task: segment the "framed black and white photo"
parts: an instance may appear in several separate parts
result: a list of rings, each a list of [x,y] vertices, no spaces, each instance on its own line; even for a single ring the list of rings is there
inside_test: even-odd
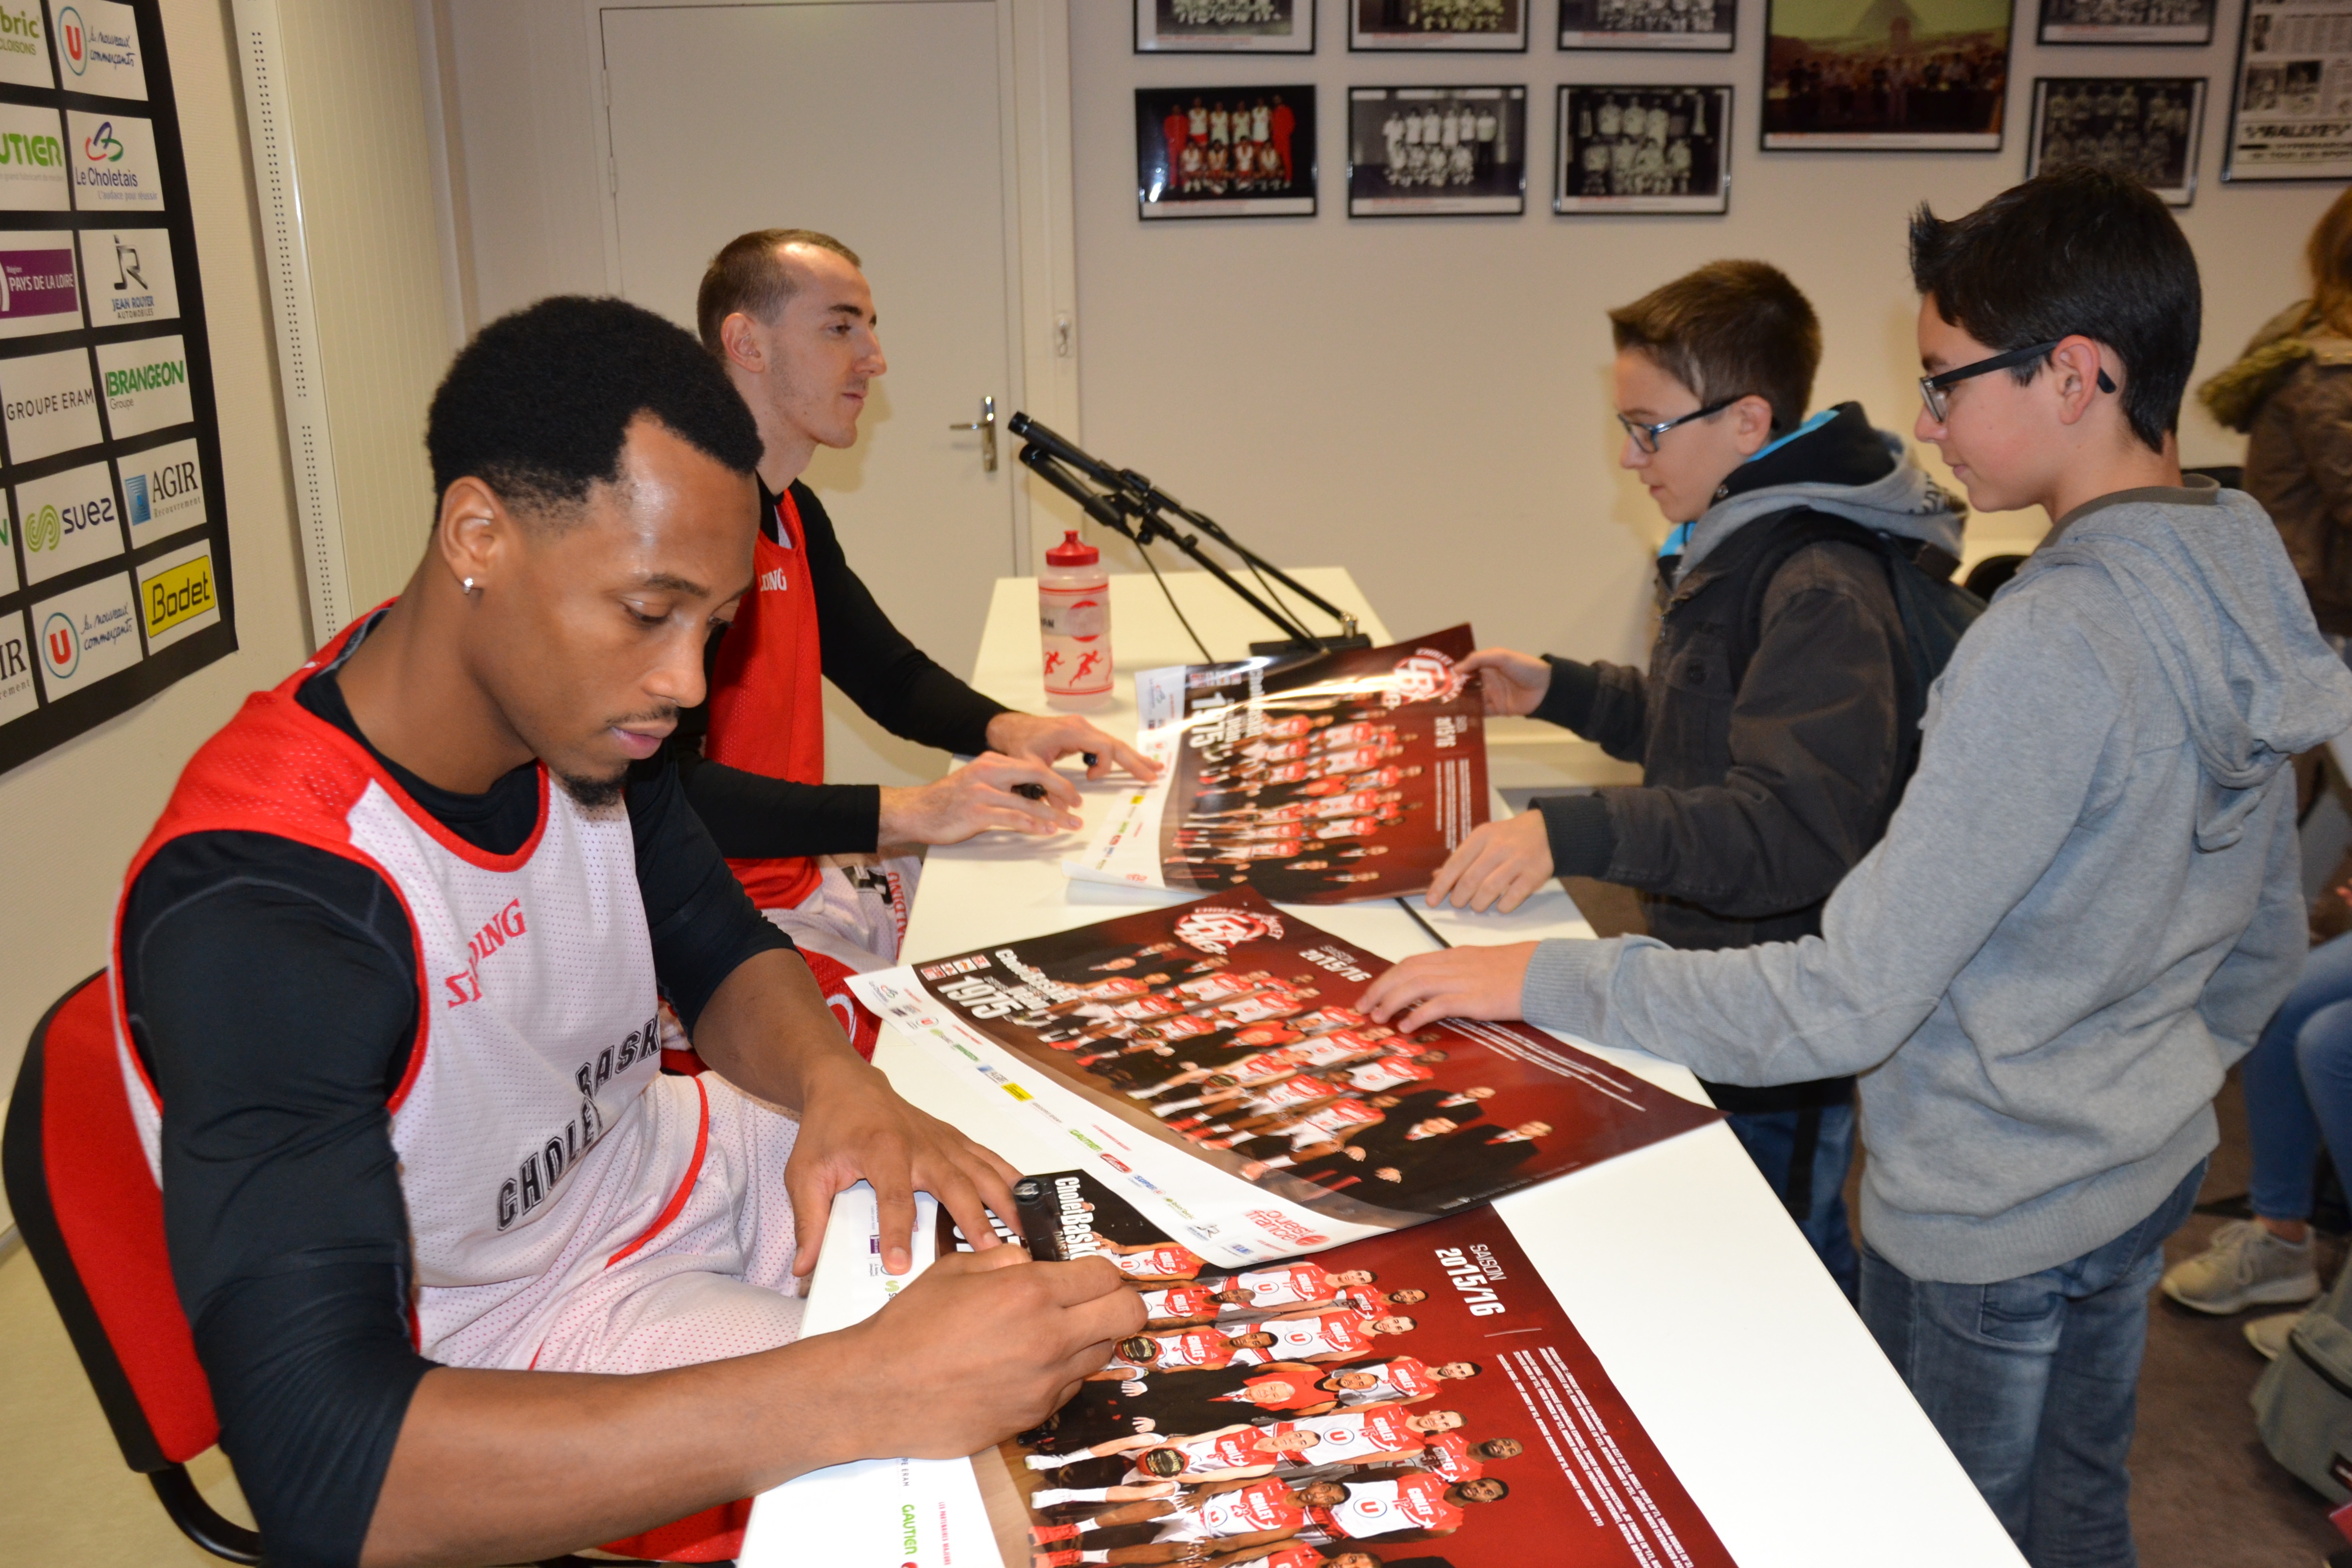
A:
[[[1858,9],[1830,6],[1820,0],[1768,0],[1760,146],[1767,151],[1997,151],[2001,147],[2011,31],[2011,0],[1869,0]]]
[[[2352,178],[2352,116],[2346,115],[2341,83],[2352,69],[2352,0],[2249,0],[2241,28],[2222,177],[2227,182],[2338,181]]]
[[[1737,0],[1560,0],[1558,46],[1560,50],[1625,49],[1729,52],[1736,45]]]
[[[1688,86],[1570,85],[1559,88],[1553,210],[1560,214],[1721,214],[1728,211],[1731,87],[1719,85]]]
[[[1135,0],[1134,52],[1213,53],[1241,52],[1313,53],[1315,47],[1315,0]]]
[[[1312,216],[1316,211],[1315,88],[1310,84],[1214,88],[1139,89],[1136,90],[1139,218],[1145,219]]]
[[[2043,45],[2205,45],[2212,42],[2218,0],[2041,0],[2037,40]]]
[[[1342,0],[1349,11],[1350,50],[1440,50],[1523,52],[1528,47],[1530,0]]]
[[[1526,202],[1527,88],[1517,86],[1494,87],[1351,88],[1349,97],[1349,215],[1362,217],[1524,214]]]
[[[2206,86],[2202,78],[2042,78],[2035,81],[2027,177],[2060,168],[2080,166],[2100,167],[2141,182],[2174,206],[2187,206],[2193,199]]]

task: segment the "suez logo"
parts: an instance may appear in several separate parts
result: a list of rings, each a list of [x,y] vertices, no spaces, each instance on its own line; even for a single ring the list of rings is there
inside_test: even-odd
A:
[[[113,499],[110,494],[101,494],[63,506],[46,502],[25,517],[21,524],[27,554],[57,551],[89,529],[114,526],[116,515]]]
[[[453,1008],[481,999],[483,994],[480,970],[483,962],[504,947],[508,942],[529,934],[526,921],[518,897],[494,914],[467,942],[468,959],[465,969],[445,976],[445,1007]]]
[[[580,1097],[578,1112],[559,1130],[551,1132],[518,1163],[515,1174],[502,1179],[495,1201],[496,1228],[501,1232],[552,1197],[562,1177],[593,1146],[606,1126],[596,1099],[599,1089],[633,1066],[656,1059],[659,1049],[659,1019],[657,1015],[629,1034],[618,1047],[608,1047],[577,1067],[572,1080]]]

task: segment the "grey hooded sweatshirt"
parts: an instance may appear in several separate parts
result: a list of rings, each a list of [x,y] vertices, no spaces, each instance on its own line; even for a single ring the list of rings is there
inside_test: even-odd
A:
[[[1591,1040],[1647,1049],[1721,1082],[1759,1085],[1858,1073],[1865,1159],[1861,1222],[1870,1245],[1914,1279],[1983,1284],[2050,1268],[2115,1238],[2150,1212],[2218,1142],[2211,1097],[2297,978],[2305,945],[2290,757],[2352,727],[2352,676],[2321,639],[2274,528],[2252,498],[2210,486],[2110,494],[2068,514],[1964,638],[1930,696],[1920,763],[1886,834],[1828,900],[1820,937],[1727,952],[1678,952],[1642,938],[1540,944],[1523,985],[1527,1018]]]

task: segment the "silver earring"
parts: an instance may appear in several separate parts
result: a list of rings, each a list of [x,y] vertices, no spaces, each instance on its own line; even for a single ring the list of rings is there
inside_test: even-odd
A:
[[[476,581],[471,575],[462,579],[462,586],[465,593],[470,595],[474,593],[476,588]]]

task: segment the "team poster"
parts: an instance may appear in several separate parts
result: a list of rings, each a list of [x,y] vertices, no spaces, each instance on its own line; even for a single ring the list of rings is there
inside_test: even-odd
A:
[[[1084,854],[1063,861],[1066,874],[1079,879],[1191,890],[1251,886],[1281,903],[1330,903],[1423,892],[1454,847],[1489,815],[1482,698],[1456,668],[1475,645],[1467,625],[1393,647],[1139,672],[1136,679],[1142,727],[1138,748],[1167,765],[1159,781],[1119,796],[1103,815]]]
[[[1448,1019],[1405,1036],[1372,1022],[1354,1005],[1386,962],[1306,924],[1245,889],[963,955],[850,977],[856,994],[968,1085],[975,1119],[1009,1100],[1049,1122],[1077,1164],[1124,1194],[1167,1238],[1228,1268],[1312,1251],[1441,1216],[1717,1120],[1717,1110],[1691,1103],[1526,1025]]]

